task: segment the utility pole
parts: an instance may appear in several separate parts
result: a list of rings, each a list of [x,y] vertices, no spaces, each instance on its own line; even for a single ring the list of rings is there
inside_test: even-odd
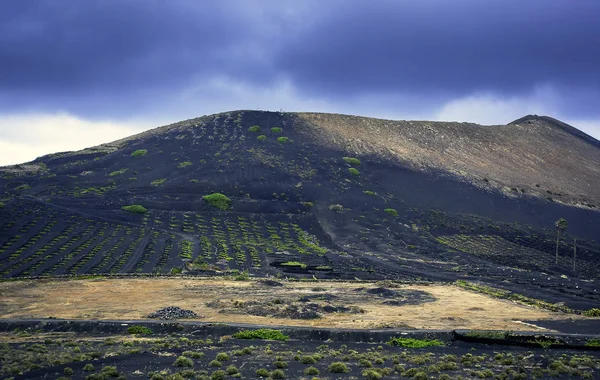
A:
[[[574,238],[574,245],[573,262],[573,272],[575,272],[576,266],[576,238]]]

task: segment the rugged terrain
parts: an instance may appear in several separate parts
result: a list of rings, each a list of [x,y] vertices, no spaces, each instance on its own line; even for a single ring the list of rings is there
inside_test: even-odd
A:
[[[80,151],[51,154],[22,165],[0,168],[0,274],[5,278],[86,274],[149,274],[153,273],[228,274],[246,271],[255,276],[289,276],[339,279],[478,280],[584,310],[596,306],[600,299],[596,287],[600,271],[600,211],[600,142],[571,127],[548,117],[528,116],[504,126],[482,126],[468,123],[391,121],[330,114],[235,111],[198,118],[151,130],[129,138]],[[556,231],[553,222],[565,217],[570,225],[559,241],[559,259],[555,264]],[[232,201],[222,210],[202,198],[214,192],[225,194]],[[577,237],[577,257],[573,263],[573,239]],[[142,209],[125,211],[122,206],[141,205]]]
[[[500,127],[451,122],[394,121],[330,114],[235,111],[188,120],[80,151],[51,154],[28,163],[0,169],[0,377],[41,378],[49,375],[94,379],[141,376],[157,379],[249,377],[381,377],[448,378],[452,376],[507,378],[597,376],[600,323],[600,142],[559,121],[530,115]],[[277,328],[268,334],[290,334],[290,341],[244,340],[236,336],[242,329]],[[148,320],[154,315],[178,317],[179,307],[193,322]],[[565,217],[569,226],[557,236],[555,221]]]

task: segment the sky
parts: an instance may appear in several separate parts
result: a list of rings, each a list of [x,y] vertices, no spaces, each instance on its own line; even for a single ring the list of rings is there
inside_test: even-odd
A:
[[[121,138],[148,129],[197,116],[239,109],[332,112],[401,120],[411,119],[478,122],[484,124],[504,124],[530,113],[559,118],[600,140],[600,0],[351,0],[231,0],[209,1],[179,0],[7,0],[0,2],[0,165],[18,164],[48,153],[80,149]]]

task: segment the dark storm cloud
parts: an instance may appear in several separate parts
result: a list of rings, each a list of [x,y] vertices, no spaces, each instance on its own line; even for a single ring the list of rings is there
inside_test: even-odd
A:
[[[121,115],[161,106],[173,95],[193,84],[221,76],[259,88],[267,88],[281,78],[288,78],[303,97],[315,97],[338,102],[362,96],[410,95],[413,102],[432,107],[455,98],[478,92],[490,92],[502,97],[521,96],[539,85],[551,85],[564,96],[562,107],[576,114],[599,114],[600,88],[600,2],[595,0],[562,1],[558,0],[516,0],[322,1],[312,2],[232,0],[218,2],[138,0],[45,0],[15,1],[0,3],[0,111],[13,111],[20,108],[61,109],[84,115]]]
[[[600,1],[521,1],[439,0],[409,2],[401,1],[353,2],[354,6],[346,8],[343,4],[292,40],[279,57],[278,65],[299,83],[307,83],[321,91],[352,92],[393,92],[440,93],[458,97],[476,91],[491,91],[504,95],[511,95],[529,90],[537,84],[548,83],[571,90],[580,88],[597,90],[600,86]]]
[[[223,70],[235,70],[239,63],[226,58],[226,51],[254,37],[245,23],[236,23],[230,11],[216,2],[171,1],[71,1],[65,0],[39,1],[29,0],[24,2],[8,1],[0,4],[0,106],[5,109],[19,106],[25,103],[30,106],[62,106],[89,102],[101,107],[103,103],[129,96],[128,105],[134,103],[141,105],[161,97],[163,93],[180,89],[196,75],[211,76]],[[252,71],[252,61],[244,61],[245,69]]]

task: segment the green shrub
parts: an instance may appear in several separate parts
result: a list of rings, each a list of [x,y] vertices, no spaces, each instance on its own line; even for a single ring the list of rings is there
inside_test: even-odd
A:
[[[31,187],[27,184],[23,184],[23,185],[18,186],[13,189],[18,191],[22,190],[26,190],[30,188]]]
[[[239,372],[238,368],[234,365],[230,365],[226,368],[226,372],[228,375],[232,375],[238,373],[240,373]]]
[[[357,169],[353,168],[349,168],[348,170],[350,174],[358,176],[359,174],[360,176],[360,172]]]
[[[385,212],[392,216],[397,217],[398,215],[398,213],[396,209],[391,208],[387,208],[383,210],[385,211]]]
[[[214,193],[207,195],[203,196],[203,199],[207,202],[212,206],[217,208],[221,210],[226,210],[230,208],[232,202],[230,198],[229,198],[223,194],[219,193]]]
[[[182,273],[182,269],[180,268],[175,267],[171,269],[170,272],[171,275],[181,274]]]
[[[342,362],[334,362],[328,366],[328,372],[333,373],[348,373],[350,370],[346,364]]]
[[[103,366],[101,370],[101,374],[106,376],[113,377],[118,377],[119,375],[119,373],[116,367],[117,366]]]
[[[359,159],[355,158],[347,157],[343,157],[343,158],[348,164],[357,166],[361,164],[361,161]]]
[[[600,308],[593,308],[588,310],[583,313],[585,316],[592,317],[600,317]]]
[[[244,339],[255,339],[274,340],[285,341],[289,339],[289,336],[285,335],[279,330],[267,329],[259,329],[257,330],[244,330],[233,334],[233,338]]]
[[[282,128],[278,127],[272,127],[271,130],[273,133],[278,133],[282,132]]]
[[[147,149],[141,149],[134,151],[131,155],[132,157],[143,156],[147,154]]]
[[[420,348],[438,346],[442,346],[445,344],[438,340],[420,339],[408,338],[396,337],[398,338],[393,338],[388,341],[387,344],[393,346],[397,346],[409,348]]]
[[[216,360],[221,361],[221,362],[230,360],[230,358],[228,354],[226,353],[218,353],[216,357]]]
[[[362,192],[364,193],[364,194],[375,197],[376,195],[376,193],[372,191],[366,190]]]
[[[371,368],[373,366],[371,361],[370,361],[366,359],[360,359],[359,362],[359,366],[362,367],[367,368]]]
[[[151,182],[151,185],[155,186],[159,186],[165,183],[167,179],[165,178],[161,178],[163,179],[158,179]]]
[[[320,372],[316,367],[311,366],[304,369],[304,375],[311,376],[318,376]]]
[[[278,137],[277,140],[279,143],[285,143],[289,142],[289,138],[287,137],[285,137],[281,136],[283,137]]]
[[[283,370],[279,369],[272,371],[270,374],[271,379],[283,379],[285,378],[285,374]]]
[[[256,371],[257,376],[262,377],[269,377],[269,371],[263,368],[261,368]]]
[[[0,209],[5,207],[5,203],[0,201]]]
[[[288,363],[284,361],[276,361],[275,363],[274,361],[274,366],[279,369],[284,369],[288,368]]]
[[[217,370],[211,374],[211,380],[224,380],[226,377],[226,372],[222,370]]]
[[[116,176],[124,173],[129,169],[125,168],[122,168],[122,169],[109,173],[109,176]]]
[[[263,141],[267,140],[267,136],[265,135],[260,135],[256,138],[258,139],[256,140]]]
[[[88,363],[83,367],[83,371],[90,372],[90,371],[94,371],[94,365],[90,363]]]
[[[153,332],[150,328],[143,326],[132,326],[127,328],[127,332],[130,334],[140,334],[145,335],[152,334]]]
[[[218,360],[212,360],[209,364],[210,367],[222,367],[222,362]]]
[[[383,374],[376,370],[372,369],[367,369],[362,372],[362,376],[369,380],[379,380],[383,378]]]
[[[304,355],[300,357],[298,361],[303,364],[313,364],[317,363],[317,361],[313,356],[309,355]]]
[[[182,162],[178,164],[178,168],[184,168],[192,165],[192,162],[190,161],[184,161],[186,162]]]
[[[329,209],[330,210],[338,212],[340,212],[344,211],[344,207],[342,205],[338,204],[333,204],[328,207]]]
[[[122,205],[121,209],[128,212],[135,213],[143,214],[147,212],[147,209],[144,207],[140,205],[134,204],[135,205],[123,206]]]
[[[289,262],[284,262],[279,265],[283,266],[294,267],[298,267],[303,269],[307,268],[307,264],[302,263],[297,261],[287,261]]]
[[[187,357],[183,356],[179,356],[175,361],[173,364],[174,366],[181,367],[193,367],[193,360]]]
[[[204,357],[205,355],[204,353],[195,351],[185,351],[181,354],[184,356],[195,359],[199,359]]]
[[[63,370],[64,375],[69,376],[73,375],[74,372],[72,368],[68,367],[65,367]]]
[[[249,127],[248,130],[249,132],[253,132],[255,133],[260,132],[260,126],[256,125]]]
[[[585,346],[590,347],[599,347],[600,349],[600,340],[596,339],[589,339],[585,344]]]

